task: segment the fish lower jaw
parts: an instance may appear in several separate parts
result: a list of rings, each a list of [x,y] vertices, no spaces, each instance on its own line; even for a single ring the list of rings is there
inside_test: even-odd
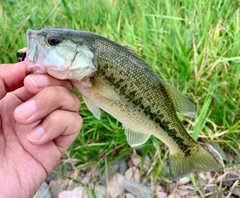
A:
[[[43,74],[48,73],[46,68],[41,66],[40,64],[30,63],[26,61],[28,66],[27,68],[27,72],[34,74]]]
[[[52,76],[58,79],[63,80],[68,79],[68,73],[66,69],[66,71],[56,70],[49,67],[47,69],[47,73]]]
[[[56,69],[51,67],[47,67],[47,73],[52,76],[58,79],[65,80],[65,79],[72,80],[79,80],[77,81],[81,80],[86,77],[91,76],[92,76],[92,73],[96,71],[89,71],[81,72],[80,74],[74,70],[70,70],[67,68],[68,69],[56,70]]]

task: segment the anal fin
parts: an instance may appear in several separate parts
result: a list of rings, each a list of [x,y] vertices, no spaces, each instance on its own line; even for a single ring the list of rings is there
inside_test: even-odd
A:
[[[141,145],[145,143],[149,138],[152,135],[142,133],[129,128],[125,126],[123,126],[125,130],[125,134],[127,139],[128,144],[132,147],[136,147]]]

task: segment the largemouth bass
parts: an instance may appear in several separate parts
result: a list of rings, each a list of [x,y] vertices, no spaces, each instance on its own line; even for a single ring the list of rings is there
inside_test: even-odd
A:
[[[27,30],[27,37],[28,40],[26,61],[28,64],[28,70],[34,73],[46,73],[58,79],[69,79],[73,85],[81,94],[87,106],[94,116],[100,119],[100,112],[99,108],[105,111],[122,123],[125,131],[127,142],[133,147],[144,144],[152,134],[159,139],[169,147],[171,156],[170,173],[175,180],[180,178],[194,171],[214,171],[220,169],[221,165],[211,154],[195,141],[192,138],[187,132],[175,113],[178,112],[186,116],[194,118],[195,114],[194,105],[178,90],[163,80],[150,69],[144,61],[126,48],[102,36],[89,32],[66,29],[44,29],[40,30]]]

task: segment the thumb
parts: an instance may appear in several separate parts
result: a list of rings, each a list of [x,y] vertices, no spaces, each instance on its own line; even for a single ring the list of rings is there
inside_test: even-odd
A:
[[[26,75],[26,69],[27,65],[24,61],[22,62],[21,62],[13,64],[0,64],[0,99],[2,99],[7,93],[8,92],[12,91],[22,86],[23,86],[23,81]]]

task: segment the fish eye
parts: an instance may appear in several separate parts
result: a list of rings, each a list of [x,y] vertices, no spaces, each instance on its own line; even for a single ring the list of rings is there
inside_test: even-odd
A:
[[[61,42],[58,38],[53,37],[48,39],[48,44],[52,46],[54,46]]]

